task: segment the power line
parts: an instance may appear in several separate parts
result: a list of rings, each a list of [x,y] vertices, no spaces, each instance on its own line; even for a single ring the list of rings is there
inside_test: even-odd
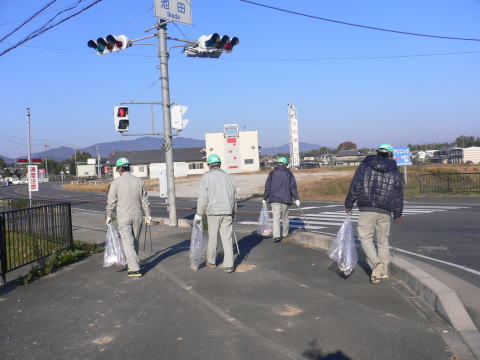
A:
[[[416,33],[382,28],[370,26],[351,23],[332,19],[320,17],[312,15],[289,10],[267,5],[255,2],[248,0],[239,0],[242,2],[248,3],[254,5],[278,11],[300,16],[306,17],[329,22],[356,27],[379,31],[395,33],[405,35],[418,36],[423,37],[443,39],[452,40],[475,41],[480,41],[480,39],[476,38],[467,38],[435,35]]]
[[[0,57],[12,50],[16,48],[26,42],[34,38],[55,27],[87,10],[97,4],[104,0],[95,0],[91,3],[78,11],[51,25],[47,27],[46,26],[52,21],[61,13],[62,13],[68,10],[63,10],[56,15],[40,28],[30,34],[22,40],[13,45],[0,53]],[[70,10],[77,6],[77,5],[84,0],[78,0],[76,4]]]
[[[0,39],[0,42],[2,42],[7,38],[23,27],[25,25],[41,13],[50,6],[58,0],[53,0],[47,4],[41,9],[36,12],[31,16],[24,21],[24,22],[9,33]]]

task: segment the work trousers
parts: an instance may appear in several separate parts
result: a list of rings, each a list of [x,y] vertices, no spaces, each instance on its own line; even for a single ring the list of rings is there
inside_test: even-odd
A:
[[[375,212],[361,211],[360,213],[358,225],[358,236],[370,267],[372,269],[375,264],[380,263],[382,264],[382,274],[388,274],[388,268],[390,261],[389,240],[391,220],[390,215]],[[376,248],[373,242],[374,235],[376,235]]]
[[[273,202],[275,203],[271,203],[272,210],[273,224],[273,238],[281,238],[281,232],[283,237],[287,237],[289,232],[289,205],[281,203],[277,203]],[[280,230],[280,220],[282,220],[282,233]]]
[[[208,229],[208,235],[207,262],[212,264],[216,264],[217,242],[218,233],[220,233],[224,253],[223,266],[224,268],[233,267],[233,238],[232,215],[207,215]]]
[[[127,263],[128,269],[131,271],[136,271],[140,270],[139,262],[138,257],[139,243],[139,239],[142,227],[143,221],[143,216],[131,216],[127,217],[118,218],[117,220],[120,234]]]

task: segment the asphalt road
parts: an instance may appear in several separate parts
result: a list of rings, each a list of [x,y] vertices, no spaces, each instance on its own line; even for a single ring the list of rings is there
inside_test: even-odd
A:
[[[425,198],[407,199],[404,212],[404,222],[401,226],[393,225],[391,245],[396,246],[397,252],[434,265],[479,287],[480,287],[480,211],[480,197],[439,197],[437,198]],[[290,216],[290,228],[304,228],[308,231],[334,235],[338,230],[345,215],[342,203],[310,202],[302,202],[303,215],[297,208],[293,207]],[[74,192],[61,189],[58,183],[50,183],[41,185],[41,190],[33,195],[36,199],[54,199],[71,201],[73,210],[77,208],[103,213],[106,205],[106,194]],[[241,231],[254,231],[261,206],[259,199],[247,199],[239,202],[236,226]],[[177,198],[177,214],[179,218],[192,219],[195,212],[196,198]],[[168,217],[165,200],[150,196],[153,216]],[[25,196],[27,189],[25,185],[0,188],[0,197],[15,196]],[[353,213],[353,221],[357,222],[358,212]]]

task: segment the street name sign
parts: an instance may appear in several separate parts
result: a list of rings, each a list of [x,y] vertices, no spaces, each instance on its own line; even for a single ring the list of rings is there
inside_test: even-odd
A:
[[[412,165],[412,162],[410,150],[408,147],[398,147],[394,148],[394,159],[397,163],[397,166],[403,166]]]
[[[155,0],[155,16],[161,19],[192,25],[191,0]]]

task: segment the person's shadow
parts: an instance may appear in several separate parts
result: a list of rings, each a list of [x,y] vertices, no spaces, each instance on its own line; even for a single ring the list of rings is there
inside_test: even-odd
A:
[[[155,252],[155,253],[141,260],[140,263],[144,275],[145,274],[152,269],[158,264],[164,260],[170,257],[189,250],[190,246],[190,239],[187,239],[175,244],[171,246]]]
[[[337,351],[333,353],[325,354],[322,353],[321,349],[319,349],[316,338],[309,343],[309,348],[302,355],[302,359],[315,360],[352,360],[351,358],[346,356],[342,351]]]

